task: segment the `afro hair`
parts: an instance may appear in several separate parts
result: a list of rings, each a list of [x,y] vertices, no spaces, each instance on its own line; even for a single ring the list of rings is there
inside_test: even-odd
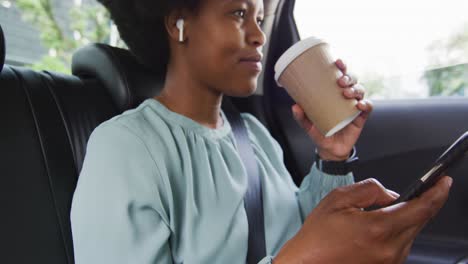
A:
[[[183,9],[193,11],[199,7],[201,0],[97,0],[106,7],[118,29],[121,37],[135,57],[144,65],[150,69],[158,72],[165,71],[168,63],[170,54],[168,38],[164,22],[165,17],[174,11]]]

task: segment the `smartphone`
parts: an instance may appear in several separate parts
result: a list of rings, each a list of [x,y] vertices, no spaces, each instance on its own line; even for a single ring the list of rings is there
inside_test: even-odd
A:
[[[393,204],[396,204],[402,202],[407,201],[419,196],[435,184],[443,175],[448,168],[453,166],[460,161],[465,154],[468,150],[468,130],[452,144],[434,163],[432,167],[423,177],[419,179],[411,185],[408,189],[403,192],[400,196]]]

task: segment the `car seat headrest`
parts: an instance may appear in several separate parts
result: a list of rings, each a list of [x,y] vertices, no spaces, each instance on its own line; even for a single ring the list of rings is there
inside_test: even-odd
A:
[[[132,55],[130,51],[103,44],[91,44],[80,49],[73,55],[72,62],[72,74],[83,79],[96,79],[102,83],[110,95],[117,108],[122,112],[136,106],[146,99],[157,95],[163,87],[164,83],[165,74],[152,71],[137,61],[136,57]]]
[[[5,39],[3,31],[1,25],[0,26],[0,72],[2,71],[5,61],[6,52],[5,43]]]

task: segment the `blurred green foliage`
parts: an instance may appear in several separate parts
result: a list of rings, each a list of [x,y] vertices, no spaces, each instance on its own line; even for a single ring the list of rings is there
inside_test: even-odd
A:
[[[468,23],[459,29],[456,33],[446,39],[434,41],[427,49],[429,58],[428,63],[428,69],[423,73],[422,80],[427,86],[429,96],[464,96],[468,95]],[[366,96],[375,99],[384,99],[393,98],[392,90],[397,87],[390,87],[388,77],[385,77],[376,72],[370,72],[361,77],[362,83],[366,89]],[[398,87],[400,89],[404,89],[404,87]]]
[[[459,65],[451,66],[432,70],[425,72],[424,77],[425,78],[430,90],[430,96],[451,96],[456,95],[465,96],[465,90],[468,90],[468,64],[461,64]]]
[[[435,41],[428,49],[430,56],[430,61],[431,65],[434,65],[434,69],[425,72],[424,77],[429,87],[430,96],[446,96],[459,95],[464,96],[466,91],[468,91],[468,23],[461,30],[446,40]],[[462,64],[458,63],[462,61],[467,63]]]
[[[50,70],[69,74],[72,54],[76,49],[89,43],[98,42],[108,42],[110,37],[110,15],[104,7],[97,3],[90,4],[74,5],[65,16],[67,18],[65,22],[59,22],[58,15],[53,0],[16,0],[14,2],[21,11],[24,20],[36,26],[40,33],[40,38],[44,47],[49,50],[48,54],[42,57],[42,59],[30,66],[36,70]]]

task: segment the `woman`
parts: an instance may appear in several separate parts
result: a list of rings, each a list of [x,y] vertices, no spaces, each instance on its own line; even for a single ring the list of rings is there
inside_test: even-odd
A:
[[[145,65],[162,64],[167,73],[164,89],[161,94],[144,102],[137,108],[105,122],[95,130],[89,140],[87,154],[74,197],[71,216],[76,263],[246,263],[248,225],[243,201],[247,183],[239,155],[236,151],[230,126],[220,108],[223,95],[242,97],[251,95],[256,89],[265,37],[260,27],[263,19],[263,2],[259,0],[239,0],[145,1],[103,0],[130,49]],[[259,121],[249,114],[242,114],[259,167],[263,190],[267,255],[260,263],[334,263],[338,262],[373,263],[384,261],[398,262],[404,259],[416,234],[428,219],[441,207],[447,196],[449,178],[442,181],[423,199],[368,213],[360,209],[374,204],[387,205],[399,196],[371,180],[353,185],[353,175],[328,175],[313,166],[299,189],[295,186],[284,166],[281,148]],[[346,98],[359,100],[358,108],[364,112],[353,123],[331,138],[324,138],[305,116],[300,106],[296,105],[292,109],[297,119],[317,145],[319,155],[323,160],[343,161],[347,159],[373,106],[363,99],[364,93],[346,73],[346,66],[339,60],[337,65],[345,75],[338,80]]]

